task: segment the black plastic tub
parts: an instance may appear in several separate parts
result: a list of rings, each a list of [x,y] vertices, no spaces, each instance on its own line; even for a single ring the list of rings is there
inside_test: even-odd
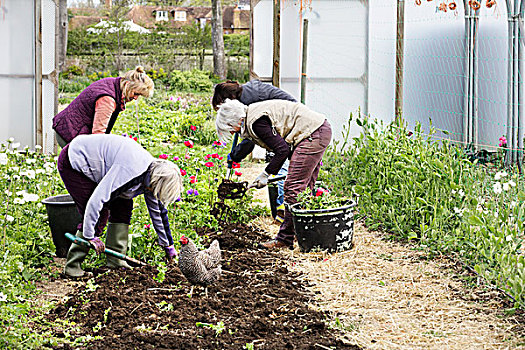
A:
[[[302,210],[299,202],[291,206],[291,210],[298,243],[301,251],[308,252],[314,249],[326,250],[330,252],[337,252],[351,249],[352,245],[354,230],[354,217],[353,210],[357,202],[349,199],[336,203],[334,208],[314,210]]]
[[[48,220],[52,235],[53,240],[56,250],[56,255],[61,258],[65,258],[72,242],[65,238],[65,233],[69,232],[70,233],[75,234],[78,226],[82,219],[72,198],[70,195],[59,195],[55,196],[49,197],[41,202],[45,204],[48,216]]]

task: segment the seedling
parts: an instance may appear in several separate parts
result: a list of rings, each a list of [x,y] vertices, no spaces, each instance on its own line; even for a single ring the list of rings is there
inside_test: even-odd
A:
[[[97,291],[95,290],[99,287],[98,285],[94,283],[94,279],[92,278],[93,279],[89,279],[86,284],[86,289],[88,292],[92,292]]]
[[[167,269],[167,267],[165,263],[160,261],[158,267],[157,265],[158,273],[156,277],[153,278],[160,283],[161,283],[165,280]]]
[[[248,343],[245,345],[245,349],[248,350],[254,350],[254,343]]]
[[[218,322],[217,325],[207,323],[197,322],[196,325],[198,327],[208,327],[214,329],[216,333],[216,337],[222,333],[224,331],[225,327],[223,322],[221,321],[222,322]]]

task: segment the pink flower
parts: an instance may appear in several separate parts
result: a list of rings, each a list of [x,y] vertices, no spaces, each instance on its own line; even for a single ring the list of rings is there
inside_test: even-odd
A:
[[[186,147],[193,148],[194,146],[194,145],[193,141],[189,140],[188,140],[184,142],[184,144]]]
[[[159,155],[159,158],[162,159],[167,159],[168,157],[168,155],[166,154],[163,154]]]
[[[329,193],[329,191],[325,189],[320,187],[320,188],[317,189],[316,194],[315,196],[318,197],[324,195],[325,193]]]
[[[144,227],[145,229],[149,230],[150,228],[150,224],[145,224]]]
[[[180,172],[182,176],[185,176],[187,174],[186,170],[182,169],[180,169]]]
[[[194,183],[198,180],[196,180],[196,176],[192,175],[191,177],[190,175],[190,183]]]
[[[175,97],[171,96],[169,98],[170,101],[175,101],[176,100]]]
[[[223,160],[223,157],[222,156],[217,159],[222,160]]]
[[[499,147],[503,147],[507,145],[507,140],[505,136],[501,136],[499,139],[500,143],[499,142]]]
[[[175,161],[179,160],[180,158],[178,156],[174,156],[173,159]]]
[[[206,162],[204,165],[209,168],[213,167],[214,165],[214,163],[212,162]]]
[[[242,174],[242,172],[236,171],[233,173],[237,176],[241,176]]]
[[[240,164],[235,162],[232,163],[232,168],[237,169],[235,168],[240,168]]]
[[[137,137],[133,137],[133,141],[134,140],[138,142],[138,138]]]
[[[188,154],[185,154],[185,159],[189,159],[192,157]]]
[[[191,127],[190,125],[190,130],[195,131],[196,131],[197,127],[192,125]]]
[[[214,158],[216,159],[219,158],[219,155],[216,153],[211,155],[213,159]]]
[[[206,160],[208,160],[213,156],[211,154],[207,154],[205,157]]]

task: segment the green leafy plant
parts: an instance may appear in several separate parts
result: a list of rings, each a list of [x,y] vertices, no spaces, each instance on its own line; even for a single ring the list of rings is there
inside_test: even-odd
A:
[[[312,210],[327,209],[332,208],[335,206],[341,205],[341,202],[345,200],[336,196],[332,192],[320,187],[315,190],[315,195],[308,189],[299,194],[297,198],[298,203],[300,203],[300,208],[304,210]]]
[[[222,333],[224,331],[225,327],[224,323],[221,321],[216,324],[216,325],[214,324],[198,322],[196,322],[196,326],[199,327],[208,327],[216,331],[216,337]]]

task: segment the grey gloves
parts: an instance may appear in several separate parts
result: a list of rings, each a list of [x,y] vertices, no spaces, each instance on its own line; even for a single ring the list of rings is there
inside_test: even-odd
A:
[[[269,174],[265,171],[263,171],[254,181],[253,183],[248,186],[248,188],[252,188],[254,187],[258,189],[260,189],[266,186],[268,183]]]

